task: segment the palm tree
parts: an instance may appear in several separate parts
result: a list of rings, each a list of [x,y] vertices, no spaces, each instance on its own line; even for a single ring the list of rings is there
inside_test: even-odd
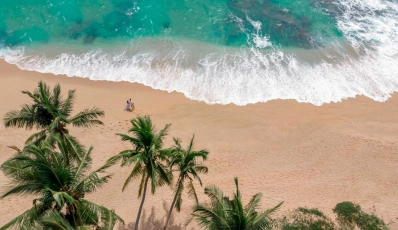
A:
[[[71,151],[67,151],[76,159],[80,159],[79,153],[85,152],[83,145],[75,138],[69,134],[67,127],[70,124],[76,127],[90,127],[104,124],[96,118],[104,116],[104,112],[96,107],[78,112],[75,116],[71,117],[75,96],[75,90],[69,90],[66,99],[63,99],[61,95],[61,88],[59,84],[55,85],[52,91],[51,91],[49,86],[40,81],[37,88],[32,92],[26,91],[22,91],[22,93],[27,95],[32,99],[32,103],[22,105],[21,110],[14,110],[9,112],[5,115],[4,122],[5,127],[16,127],[20,128],[24,127],[29,130],[35,128],[41,130],[27,138],[26,144],[33,143],[38,144],[47,139],[47,142],[54,144],[53,134],[59,134],[64,140],[66,147]]]
[[[209,186],[205,188],[205,193],[210,199],[210,204],[196,205],[192,214],[203,228],[210,230],[254,230],[271,229],[269,216],[281,206],[283,202],[280,203],[276,206],[261,213],[257,211],[261,198],[261,193],[255,194],[247,205],[243,207],[241,196],[238,185],[238,179],[235,177],[236,192],[232,200],[225,196],[221,190],[215,186]]]
[[[142,196],[142,197],[135,225],[135,230],[138,230],[140,217],[143,206],[145,200],[148,182],[150,181],[152,194],[154,194],[158,186],[160,186],[171,183],[172,175],[165,164],[167,154],[164,154],[168,151],[162,151],[163,143],[163,139],[167,134],[170,124],[166,125],[163,129],[158,132],[156,132],[151,120],[149,116],[139,116],[136,118],[131,120],[132,128],[128,131],[133,135],[117,134],[117,135],[121,136],[123,141],[128,141],[133,145],[133,149],[123,151],[108,160],[109,164],[113,164],[120,160],[121,160],[121,167],[128,165],[135,164],[130,174],[127,178],[122,189],[123,192],[133,178],[141,177],[141,181],[139,186],[138,197]]]
[[[111,175],[98,176],[102,173],[105,173],[105,169],[112,165],[106,164],[98,169],[90,173],[87,172],[91,164],[91,158],[92,146],[84,154],[80,162],[71,163],[69,158],[71,157],[62,138],[58,134],[54,138],[57,144],[57,152],[49,142],[43,142],[39,147],[35,144],[31,144],[27,146],[15,156],[11,158],[0,166],[5,175],[12,178],[16,186],[0,197],[4,198],[11,195],[39,195],[39,198],[33,200],[33,207],[15,218],[2,227],[1,230],[13,227],[20,229],[36,229],[40,227],[49,227],[57,229],[82,229],[86,226],[101,229],[112,229],[117,221],[123,222],[122,218],[116,215],[114,211],[85,199],[85,195],[93,192],[107,182]]]
[[[170,167],[176,166],[179,173],[178,179],[176,184],[175,195],[169,211],[165,225],[163,230],[166,230],[171,216],[172,211],[175,206],[178,212],[181,210],[182,198],[182,194],[184,187],[184,183],[186,179],[189,179],[187,186],[188,186],[188,192],[189,196],[194,197],[197,205],[198,204],[198,200],[194,185],[193,184],[193,179],[197,179],[202,187],[202,182],[199,173],[207,173],[209,168],[197,162],[198,157],[203,159],[201,160],[207,160],[208,151],[204,150],[196,151],[193,150],[193,147],[194,135],[186,149],[181,148],[181,140],[174,138],[175,146],[172,150],[172,154],[171,158]]]

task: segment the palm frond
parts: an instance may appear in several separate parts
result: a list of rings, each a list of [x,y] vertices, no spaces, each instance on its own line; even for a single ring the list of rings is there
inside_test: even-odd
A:
[[[100,226],[101,220],[101,214],[103,210],[101,206],[89,201],[82,198],[79,202],[77,206],[77,214],[80,218],[82,222],[83,223],[87,226],[95,227],[96,228]]]
[[[51,95],[49,88],[49,86],[42,81],[39,81],[38,86],[38,91],[40,95],[40,98],[45,105],[49,105],[51,104],[49,98]]]
[[[189,196],[194,198],[197,205],[199,203],[197,194],[194,186],[192,181],[189,181],[188,184],[188,192]]]
[[[43,188],[41,183],[30,183],[28,184],[22,184],[15,187],[7,192],[0,197],[3,198],[4,198],[10,195],[16,195],[35,194],[39,194]]]
[[[85,151],[84,147],[76,138],[69,135],[64,135],[63,138],[64,139],[67,150],[70,154],[70,158],[71,157],[79,162],[81,162],[81,159],[82,155]]]
[[[67,123],[67,121],[66,117],[65,117],[61,115],[57,116],[53,119],[53,120],[48,127],[48,130],[53,133],[59,133],[59,129],[66,121]]]
[[[105,211],[105,208],[102,212],[101,217],[101,222],[104,224],[97,230],[113,230],[116,223],[117,222],[121,222],[123,225],[125,221],[112,210],[106,209]]]
[[[108,160],[104,165],[97,169],[98,170],[93,171],[87,175],[77,183],[76,183],[74,187],[76,188],[83,185],[84,183],[85,191],[88,192],[92,192],[94,191],[103,185],[108,182],[112,175],[108,174],[102,177],[98,177],[98,173],[105,173],[105,170],[115,164],[115,162],[111,160],[111,161]]]
[[[239,189],[238,178],[234,178],[236,189],[232,200],[225,196],[223,194],[221,190],[215,186],[207,186],[205,189],[205,193],[210,199],[210,203],[202,205],[196,205],[193,214],[201,226],[210,229],[244,229],[251,230],[258,229],[260,230],[271,229],[271,219],[269,215],[275,211],[281,206],[283,202],[272,208],[262,213],[257,212],[261,198],[261,194],[259,193],[253,196],[249,203],[243,208],[240,191]]]
[[[11,158],[3,163],[1,166],[1,169],[6,177],[11,177],[15,183],[20,183],[29,182],[27,183],[34,181],[38,178],[39,175],[32,170],[25,168],[25,166],[24,162],[20,160],[16,160],[15,158]]]
[[[206,228],[209,229],[219,229],[221,230],[226,229],[224,230],[230,229],[228,223],[225,219],[224,217],[218,215],[217,213],[206,207],[201,205],[196,205],[194,208],[193,214],[192,214],[197,220],[201,226]]]
[[[25,144],[37,144],[41,143],[45,138],[46,140],[46,132],[48,131],[44,130],[41,130],[43,131],[40,131],[36,133],[35,133],[28,137],[28,138],[25,142]]]
[[[54,191],[50,189],[46,189],[51,192],[52,196],[57,203],[60,208],[61,206],[61,208],[65,206],[65,204],[74,204],[76,201],[71,195],[66,192],[62,192]]]
[[[74,230],[74,228],[61,216],[59,212],[55,211],[52,211],[47,214],[39,219],[38,221],[45,229],[60,230]]]
[[[174,145],[175,143],[175,148],[180,149],[181,149],[181,142],[182,142],[180,138],[178,138],[174,137],[173,139]]]
[[[85,154],[81,159],[80,163],[75,173],[75,178],[76,178],[80,177],[82,172],[86,172],[85,171],[91,162],[90,154],[93,149],[93,148],[91,145],[88,150],[87,150]]]
[[[196,172],[199,173],[207,174],[208,172],[208,167],[201,164],[197,164],[193,167]]]
[[[212,185],[205,187],[205,194],[210,198],[212,203],[217,203],[222,204],[222,203],[224,196],[222,190],[217,187],[213,185]]]
[[[260,200],[261,202],[262,194],[260,193],[253,195],[252,197],[248,204],[246,205],[245,209],[246,217],[247,217],[253,213],[259,206]]]
[[[27,229],[70,229],[66,222],[62,222],[61,218],[66,221],[72,216],[77,220],[70,223],[74,229],[80,225],[92,227],[97,229],[103,226],[111,226],[122,219],[112,211],[84,200],[85,194],[93,191],[108,181],[111,175],[99,176],[98,173],[104,173],[107,168],[111,166],[114,162],[108,162],[103,166],[85,176],[85,173],[91,165],[91,155],[92,147],[81,157],[81,161],[69,162],[70,149],[67,145],[69,135],[63,138],[59,134],[55,133],[48,138],[39,146],[32,144],[25,147],[22,152],[12,157],[1,165],[1,169],[5,175],[12,178],[17,185],[2,196],[4,197],[13,194],[40,194],[41,196],[34,200],[34,204],[36,212],[35,216],[27,215],[19,216],[5,226],[16,226],[16,228],[24,229],[28,225]],[[59,215],[65,206],[71,212],[67,212],[65,216]],[[53,143],[59,148],[53,148],[49,142]],[[50,213],[53,211],[58,213]]]
[[[186,151],[188,153],[186,157],[187,158],[186,161],[188,162],[193,161],[197,161],[195,160],[201,158],[203,161],[208,159],[207,158],[207,157],[209,153],[207,150],[201,150],[199,151],[194,151],[190,152]]]
[[[36,123],[35,120],[35,114],[33,108],[27,105],[25,105],[21,111],[14,110],[7,112],[4,118],[4,123],[5,127],[14,127],[21,128],[25,127],[28,130],[32,129]]]
[[[188,154],[192,152],[194,141],[194,139],[195,135],[193,135],[188,146],[187,145],[186,151]]]
[[[59,84],[58,83],[54,86],[52,94],[50,98],[50,101],[53,106],[57,109],[59,110],[59,109],[62,104],[61,88]]]
[[[84,191],[88,193],[94,192],[108,182],[112,175],[109,174],[104,176],[100,177],[95,173],[96,174],[89,174],[93,176],[87,178],[83,181],[82,179],[81,183],[84,185]],[[77,184],[80,185],[82,184]]]
[[[103,122],[97,119],[99,117],[103,117],[105,113],[101,110],[98,108],[95,107],[91,109],[86,109],[82,111],[77,114],[72,118],[69,120],[72,124],[73,126],[78,127],[84,127],[89,128],[96,125],[103,125]]]
[[[156,169],[158,176],[158,185],[160,186],[167,185],[165,184],[169,185],[171,184],[173,179],[173,175],[171,171],[166,168],[163,164],[159,163],[156,165]]]
[[[131,142],[131,143],[136,145],[140,145],[141,141],[138,139],[125,134],[121,134],[117,133],[116,135],[120,136],[122,139],[122,141],[127,141]]]
[[[66,116],[69,116],[73,109],[73,105],[75,98],[75,90],[69,90],[68,93],[68,95],[65,101],[63,101],[61,106],[60,113]]]
[[[122,166],[124,166],[133,162],[131,159],[133,156],[137,154],[134,150],[123,150],[123,151],[107,160],[106,164],[104,165],[111,166],[115,164],[119,161],[121,160],[122,162]]]
[[[201,186],[202,184],[202,182],[200,177],[196,171],[196,170],[193,166],[191,169],[190,167],[189,173],[192,174],[194,178],[196,178],[199,182]]]
[[[27,91],[24,91],[23,89],[22,93],[27,95],[32,99],[34,103],[39,104],[41,103],[38,93],[37,88],[35,89],[33,95],[31,92]]]
[[[280,202],[279,204],[272,208],[267,210],[264,212],[258,215],[256,219],[252,222],[257,222],[257,221],[262,219],[270,215],[279,209],[284,202]]]
[[[133,169],[125,181],[123,185],[122,191],[126,190],[125,189],[129,184],[132,179],[138,177],[139,175],[143,175],[143,170],[144,172],[143,168],[140,163],[139,163],[135,164],[135,165]]]
[[[161,149],[163,146],[163,141],[164,137],[168,135],[168,131],[171,124],[166,124],[164,128],[157,133],[152,141],[155,149]]]
[[[112,210],[107,209],[107,208],[89,201],[85,199],[81,199],[81,204],[79,205],[78,212],[80,216],[81,216],[83,220],[87,220],[90,219],[95,222],[100,228],[100,224],[104,225],[99,229],[106,229],[110,228],[114,226],[116,222],[120,222],[124,224],[124,223],[123,219],[119,216]]]
[[[36,225],[35,220],[37,219],[38,215],[36,208],[31,208],[20,215],[16,217],[0,228],[0,230],[6,230],[10,228],[16,229],[20,229],[23,227],[25,227],[27,229],[34,229],[35,223]]]

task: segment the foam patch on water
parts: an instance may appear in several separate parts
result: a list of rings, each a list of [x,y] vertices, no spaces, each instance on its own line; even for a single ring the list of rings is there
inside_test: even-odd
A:
[[[154,50],[137,50],[133,52],[125,51],[111,51],[104,49],[97,49],[81,53],[65,52],[52,56],[40,52],[32,53],[22,49],[18,50],[2,49],[0,56],[10,63],[16,64],[19,68],[41,72],[83,77],[95,80],[138,82],[156,89],[181,92],[189,98],[210,103],[244,105],[278,99],[291,99],[316,105],[333,102],[358,95],[364,95],[377,101],[386,101],[390,94],[398,90],[398,3],[381,0],[340,0],[338,6],[343,13],[338,16],[338,27],[344,33],[345,43],[336,43],[326,47],[310,51],[301,50],[291,51],[274,48],[266,50],[261,48],[272,46],[266,34],[262,34],[260,30],[245,31],[248,35],[248,47],[228,50],[221,48],[207,47],[204,43],[194,47],[181,45],[177,42],[173,43],[173,48],[166,53]],[[257,21],[250,21],[254,28],[260,28]],[[248,16],[245,20],[251,20]]]

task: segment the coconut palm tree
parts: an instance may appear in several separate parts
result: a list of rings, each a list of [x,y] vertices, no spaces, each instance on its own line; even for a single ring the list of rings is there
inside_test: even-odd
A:
[[[32,103],[28,104],[24,104],[20,110],[12,110],[5,115],[4,122],[5,127],[13,127],[24,128],[29,130],[35,128],[41,130],[27,138],[26,144],[33,143],[39,144],[43,141],[47,139],[47,142],[54,144],[53,134],[59,134],[64,140],[66,147],[71,151],[67,151],[76,159],[80,159],[79,153],[85,152],[83,145],[74,137],[70,135],[67,126],[70,125],[77,127],[84,127],[88,128],[97,125],[102,125],[103,123],[99,120],[97,118],[104,116],[104,112],[96,107],[89,109],[85,109],[74,116],[71,116],[75,97],[75,90],[69,90],[66,99],[63,99],[61,95],[61,87],[57,83],[51,91],[50,87],[41,81],[40,81],[37,88],[32,92],[26,91],[22,91],[22,93],[27,95],[32,99]]]
[[[131,180],[141,176],[138,194],[139,198],[142,194],[142,197],[135,225],[135,230],[138,230],[140,217],[145,199],[148,185],[150,181],[151,191],[153,195],[158,187],[166,184],[170,184],[172,179],[172,174],[165,164],[167,155],[167,151],[162,151],[163,143],[163,139],[167,134],[170,124],[166,125],[163,129],[158,132],[155,129],[149,116],[139,116],[136,118],[131,120],[132,127],[128,132],[133,134],[131,136],[124,134],[116,134],[122,137],[122,141],[128,141],[133,145],[133,149],[125,150],[121,152],[117,155],[109,159],[109,164],[113,164],[120,160],[121,160],[121,167],[135,164],[130,174],[127,178],[123,186],[122,191],[128,186]]]
[[[210,204],[196,205],[192,214],[203,228],[210,230],[254,230],[271,229],[269,216],[281,206],[283,202],[280,203],[274,207],[264,212],[257,212],[261,198],[261,194],[259,193],[253,196],[248,204],[244,208],[242,203],[241,196],[238,185],[238,179],[235,177],[236,192],[232,200],[225,196],[221,190],[215,186],[209,186],[205,188],[205,193],[210,199]]]
[[[170,208],[164,228],[166,230],[171,216],[172,211],[175,206],[178,212],[181,210],[182,198],[182,194],[184,187],[184,183],[188,178],[187,188],[188,186],[188,194],[195,199],[197,205],[198,204],[198,200],[195,188],[193,182],[194,178],[198,180],[202,187],[202,182],[199,173],[208,173],[208,168],[200,163],[197,162],[198,159],[207,160],[208,151],[204,150],[194,151],[193,147],[194,135],[186,149],[182,149],[180,139],[174,138],[175,145],[172,149],[172,153],[170,165],[171,168],[176,167],[179,174],[177,182],[175,186],[175,195]]]
[[[85,199],[85,195],[93,192],[107,182],[110,177],[109,173],[101,176],[110,165],[107,164],[92,172],[88,173],[91,163],[91,153],[93,148],[91,147],[83,155],[80,162],[71,163],[70,159],[71,155],[67,153],[68,149],[59,134],[53,137],[56,142],[58,151],[49,142],[43,142],[39,147],[35,144],[31,144],[27,146],[16,155],[1,165],[1,169],[5,175],[13,179],[16,186],[0,197],[4,198],[11,195],[39,195],[39,197],[33,200],[33,207],[12,220],[0,229],[5,229],[12,227],[19,229],[38,229],[51,226],[63,229],[74,229],[88,227],[100,229],[112,229],[117,221],[123,222],[122,218],[116,215],[114,211]]]

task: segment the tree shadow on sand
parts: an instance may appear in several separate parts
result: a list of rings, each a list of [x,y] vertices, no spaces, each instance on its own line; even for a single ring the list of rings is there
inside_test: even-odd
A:
[[[152,206],[151,211],[148,216],[146,210],[143,210],[143,211],[139,226],[139,229],[148,230],[159,230],[163,229],[165,223],[168,210],[169,206],[164,200],[162,207],[163,205],[164,214],[159,217],[155,217],[155,208],[156,207]],[[175,223],[175,219],[174,217],[175,211],[174,209],[170,219],[168,227],[168,230],[186,230],[188,225],[190,224],[193,219],[193,217],[188,218],[185,222],[186,223]],[[129,230],[134,229],[135,222],[131,222],[129,223],[124,225],[120,225],[118,229],[121,230]]]

